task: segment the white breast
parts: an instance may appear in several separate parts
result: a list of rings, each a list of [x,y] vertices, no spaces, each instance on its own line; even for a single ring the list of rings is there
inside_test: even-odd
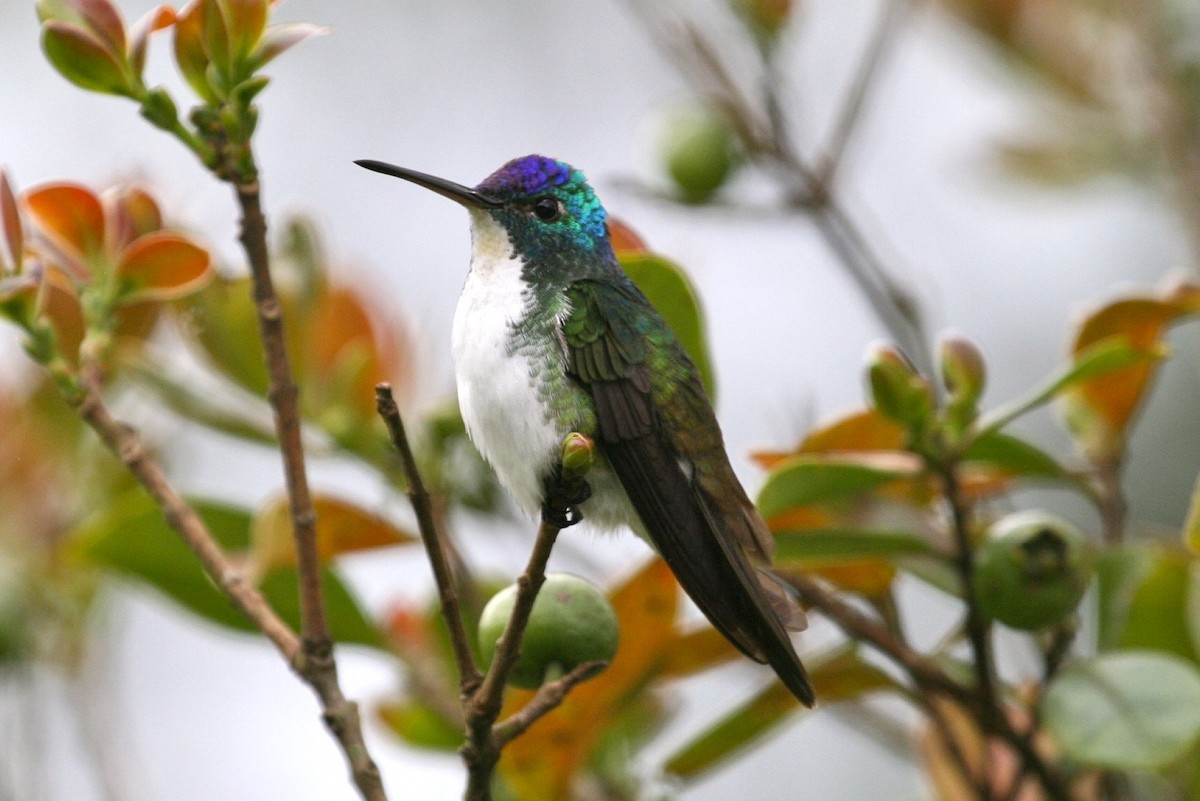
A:
[[[540,508],[542,493],[540,478],[549,467],[566,432],[560,430],[546,417],[534,383],[535,370],[527,355],[509,353],[508,339],[512,324],[523,317],[527,300],[521,274],[522,263],[513,257],[506,233],[484,212],[472,211],[473,253],[471,268],[453,320],[452,345],[460,410],[472,441],[522,508],[532,515]]]
[[[469,436],[520,507],[533,517],[539,514],[543,495],[542,479],[559,456],[562,439],[572,430],[557,423],[545,408],[544,388],[537,384],[538,371],[530,356],[537,349],[523,348],[512,353],[509,336],[513,323],[524,318],[528,298],[521,274],[522,262],[514,257],[505,231],[485,212],[472,210],[473,255],[470,272],[455,313],[452,341],[459,405]],[[609,530],[628,524],[644,537],[636,515],[614,474],[601,457],[587,476],[593,495],[581,508],[589,528]]]

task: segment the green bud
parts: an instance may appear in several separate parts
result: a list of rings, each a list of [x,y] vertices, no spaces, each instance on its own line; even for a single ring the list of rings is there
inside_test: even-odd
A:
[[[986,367],[981,353],[975,343],[963,337],[950,335],[943,338],[940,342],[942,375],[943,382],[950,395],[974,404],[982,394],[986,381]]]
[[[594,441],[586,435],[576,432],[572,432],[563,439],[561,454],[561,472],[563,482],[582,481],[593,464],[595,447]]]
[[[975,554],[975,586],[977,603],[984,614],[1013,628],[1024,630],[1036,630],[1048,627],[1062,620],[1073,611],[1081,599],[1090,581],[1091,571],[1084,537],[1077,528],[1065,520],[1041,511],[1027,511],[1008,515],[990,525],[986,541]]]
[[[142,102],[141,109],[142,116],[159,128],[168,131],[173,130],[178,123],[178,112],[174,101],[165,89],[158,87],[148,91]]]
[[[868,354],[868,381],[872,404],[884,415],[902,424],[911,431],[917,432],[925,428],[933,414],[934,402],[931,388],[909,360],[897,349],[888,344],[874,346]]]
[[[544,583],[534,603],[522,643],[520,656],[509,678],[510,685],[534,690],[552,677],[566,673],[583,663],[593,661],[610,662],[616,653],[619,637],[618,623],[612,605],[597,586],[579,577],[562,573],[546,574]],[[511,616],[518,585],[513,584],[500,591],[485,606],[478,625],[478,641],[482,660],[489,665]]]

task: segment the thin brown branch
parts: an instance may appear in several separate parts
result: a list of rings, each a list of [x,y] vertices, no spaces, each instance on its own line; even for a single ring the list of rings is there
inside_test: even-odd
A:
[[[301,634],[304,641],[318,651],[325,650],[330,639],[322,595],[320,561],[317,548],[316,517],[307,480],[306,464],[302,440],[298,390],[292,372],[286,346],[281,305],[274,288],[266,239],[266,221],[262,210],[259,183],[234,184],[241,214],[239,239],[247,256],[251,272],[254,299],[268,374],[268,400],[272,408],[284,468],[285,484],[289,500],[300,586]]]
[[[607,662],[599,661],[583,662],[561,677],[543,685],[526,705],[506,719],[493,726],[493,735],[498,747],[502,749],[507,743],[524,733],[534,723],[559,706],[574,687],[598,674],[607,666]]]
[[[948,676],[937,663],[918,652],[897,636],[881,621],[863,612],[839,596],[814,577],[797,571],[782,572],[805,603],[815,608],[834,622],[853,639],[867,644],[889,657],[905,670],[919,688],[944,694],[967,706],[972,706],[974,702],[969,689],[961,685]]]
[[[235,606],[264,633],[294,669],[303,659],[299,638],[226,555],[194,508],[175,491],[158,464],[151,456],[136,431],[115,419],[103,399],[96,378],[85,378],[76,408],[80,416],[147,491],[163,513],[168,524],[182,539],[198,558],[205,572]]]
[[[297,387],[288,358],[281,305],[273,284],[259,184],[255,181],[233,183],[240,210],[240,240],[249,262],[255,304],[268,375],[268,400],[273,412],[283,465],[297,559],[303,658],[296,671],[309,683],[320,699],[325,724],[341,746],[350,767],[352,778],[364,798],[373,800],[386,798],[379,772],[365,744],[358,707],[344,696],[340,683],[324,606],[321,564],[317,546],[316,517],[308,482]]]
[[[985,730],[994,730],[996,721],[1004,717],[996,690],[990,626],[975,600],[974,551],[970,528],[970,513],[961,493],[955,464],[944,465],[939,471],[944,485],[944,493],[950,508],[952,529],[955,548],[955,565],[958,571],[965,611],[964,626],[972,652],[983,723]]]
[[[380,774],[365,745],[357,705],[345,698],[339,687],[331,644],[327,639],[322,648],[314,648],[311,642],[303,642],[232,562],[214,538],[197,512],[174,489],[135,431],[114,418],[101,396],[98,370],[86,369],[80,393],[73,398],[80,416],[144,487],[162,511],[168,524],[196,555],[206,573],[237,608],[263,632],[298,675],[314,690],[320,701],[323,719],[344,753],[354,781],[364,801],[387,801]]]
[[[934,376],[934,360],[925,334],[923,318],[917,298],[892,276],[872,244],[834,196],[832,183],[806,161],[787,129],[784,105],[768,63],[753,84],[761,88],[762,98],[756,101],[742,88],[716,41],[688,19],[669,20],[658,5],[627,1],[626,5],[641,21],[655,45],[666,54],[678,71],[699,93],[713,101],[733,127],[746,152],[783,191],[785,208],[813,217],[818,232],[861,291],[870,308],[924,374]],[[834,152],[842,152],[839,143],[849,138],[860,117],[858,108],[877,76],[879,64],[863,64],[841,117],[844,130],[835,131]],[[877,33],[864,58],[879,63],[892,33]]]
[[[384,383],[376,386],[376,409],[387,427],[392,442],[400,456],[407,484],[407,491],[417,519],[418,527],[434,576],[444,619],[447,625],[460,679],[460,692],[463,699],[470,697],[477,689],[482,677],[472,655],[464,624],[457,587],[443,543],[435,522],[431,498],[421,477],[397,406],[390,385]]]

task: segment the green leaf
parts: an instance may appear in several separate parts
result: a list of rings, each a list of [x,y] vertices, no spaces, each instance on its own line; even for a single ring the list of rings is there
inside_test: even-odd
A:
[[[693,779],[715,768],[743,751],[769,731],[793,715],[804,711],[781,683],[773,681],[755,696],[714,724],[670,757],[665,766],[666,772],[681,779]],[[811,667],[810,676],[818,697],[823,704],[853,699],[872,691],[897,688],[895,682],[879,669],[863,661],[854,649],[848,649]]]
[[[1153,566],[1152,556],[1145,548],[1126,547],[1102,550],[1099,555],[1096,568],[1098,596],[1098,646],[1101,651],[1118,648],[1127,624],[1131,605],[1137,588]]]
[[[1200,737],[1200,669],[1177,657],[1151,652],[1127,651],[1107,654],[1065,667],[1048,687],[1042,707],[1044,724],[1066,756],[1087,765],[1123,770],[1154,769],[1180,758]]]
[[[64,22],[52,21],[43,24],[42,47],[48,59],[58,72],[69,81],[85,90],[125,96],[133,96],[133,84],[127,64],[93,34],[75,26]]]
[[[1152,553],[1149,569],[1142,574],[1134,587],[1119,640],[1119,646],[1128,649],[1149,649],[1172,653],[1196,663],[1198,655],[1194,645],[1188,615],[1187,598],[1192,581],[1193,561],[1185,552],[1157,547]]]
[[[839,563],[851,560],[870,558],[890,560],[902,557],[925,556],[935,556],[933,549],[915,533],[904,531],[829,528],[797,531],[781,531],[776,534],[775,561],[779,563],[797,562],[812,563],[832,562]]]
[[[427,705],[415,700],[403,700],[383,704],[378,708],[377,713],[380,719],[386,726],[406,743],[417,747],[441,751],[455,751],[462,745],[464,738],[461,726],[453,725]]]
[[[759,494],[757,504],[762,515],[768,518],[794,508],[843,498],[871,490],[885,483],[899,478],[912,477],[919,473],[919,464],[902,459],[888,460],[884,454],[879,454],[879,459],[854,461],[804,454],[787,459],[771,473]]]
[[[1136,348],[1123,336],[1105,338],[1093,344],[1077,354],[1071,362],[1045,382],[1042,386],[1025,397],[1012,402],[990,412],[980,421],[980,436],[999,430],[1013,420],[1052,400],[1065,390],[1083,381],[1136,364],[1152,361],[1157,357]]]
[[[715,383],[708,355],[703,318],[698,298],[684,271],[672,262],[658,255],[647,253],[622,255],[620,262],[625,271],[667,322],[698,370],[705,389],[711,398],[715,398]]]
[[[1026,441],[999,431],[992,430],[974,439],[964,455],[966,461],[986,463],[1010,473],[1021,476],[1053,479],[1068,478],[1069,474],[1055,459],[1040,449]]]
[[[226,627],[248,632],[256,630],[204,573],[195,555],[167,525],[161,512],[141,490],[118,497],[105,509],[78,528],[73,535],[75,551],[82,558],[114,572],[147,583],[197,615]],[[336,640],[383,648],[382,637],[332,571],[326,571],[323,576],[327,614]],[[232,554],[244,551],[249,545],[251,515],[247,510],[212,501],[197,500],[192,502],[218,543]],[[295,570],[280,570],[267,575],[259,589],[284,620],[294,627],[299,627],[299,605]]]

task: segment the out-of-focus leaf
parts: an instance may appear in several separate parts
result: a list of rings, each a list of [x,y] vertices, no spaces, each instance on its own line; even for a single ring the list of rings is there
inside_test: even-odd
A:
[[[1111,653],[1064,667],[1048,686],[1042,706],[1043,724],[1066,756],[1083,764],[1124,770],[1151,769],[1168,764],[1183,755],[1200,737],[1200,673],[1195,665],[1174,656],[1156,652],[1126,651]]]
[[[115,6],[108,0],[39,0],[37,7],[39,19],[43,21],[60,21],[75,25],[91,33],[107,47],[119,54],[125,51],[126,44],[123,20]]]
[[[1200,309],[1200,286],[1179,285],[1160,292],[1157,296],[1127,297],[1108,304],[1087,316],[1076,334],[1071,350],[1077,357],[1095,345],[1112,340],[1123,341],[1143,358],[1139,362],[1074,383],[1063,393],[1062,402],[1068,427],[1083,450],[1094,462],[1111,459],[1121,452],[1134,417],[1157,369],[1157,361],[1165,352],[1163,336],[1168,325]]]
[[[935,551],[918,535],[912,532],[857,529],[814,529],[798,531],[779,531],[776,535],[775,562],[779,564],[828,564],[869,558],[891,560],[903,557],[936,556]]]
[[[769,477],[758,495],[757,505],[762,515],[770,522],[771,518],[790,509],[843,498],[875,489],[888,482],[903,478],[913,478],[920,474],[920,461],[908,453],[879,453],[844,458],[798,455],[778,465]]]
[[[151,364],[143,369],[140,365],[134,370],[134,375],[139,382],[155,393],[156,397],[174,412],[187,419],[234,437],[263,445],[274,446],[278,440],[267,418],[256,420],[255,415],[242,411],[226,408],[219,403],[211,400],[208,394],[195,391],[192,386],[168,376],[165,368]]]
[[[1073,360],[1050,378],[1040,387],[1028,395],[997,408],[984,415],[979,422],[980,436],[999,430],[1015,419],[1049,402],[1061,393],[1080,383],[1132,366],[1153,361],[1159,358],[1158,354],[1140,352],[1122,337],[1113,337],[1096,341],[1074,353]]]
[[[170,26],[176,21],[176,13],[172,7],[165,5],[160,5],[153,8],[136,21],[129,31],[129,57],[130,63],[136,75],[141,75],[144,69],[147,43],[150,34]]]
[[[877,409],[861,409],[814,427],[795,450],[786,452],[759,451],[751,455],[765,469],[773,469],[785,460],[800,453],[822,453],[888,451],[902,451],[907,439],[907,433],[901,425],[885,417]]]
[[[1186,547],[1195,555],[1200,556],[1200,476],[1198,476],[1194,486],[1183,531],[1183,541]]]
[[[968,462],[982,462],[1015,476],[1055,479],[1067,477],[1067,471],[1051,456],[1030,443],[1014,436],[997,431],[990,431],[975,439],[965,453],[963,459]]]
[[[57,244],[64,247],[85,264],[103,250],[105,231],[105,218],[101,202],[92,191],[81,185],[69,183],[52,183],[42,185],[27,192],[24,199],[27,207],[37,226]]]
[[[203,0],[193,0],[179,11],[174,28],[174,48],[175,58],[181,73],[194,92],[202,99],[208,102],[215,102],[218,98],[208,78],[209,57],[205,49],[204,36]]]
[[[0,278],[0,313],[20,324],[24,324],[32,320],[36,310],[39,283],[34,275],[26,274],[10,275]]]
[[[42,46],[47,57],[60,74],[73,84],[89,91],[120,95],[130,95],[133,91],[133,81],[124,62],[92,33],[66,23],[52,21],[44,24],[42,34]]]
[[[742,655],[722,634],[712,627],[706,626],[680,636],[668,657],[663,669],[663,675],[682,677],[691,675],[738,658]]]
[[[143,189],[135,185],[124,185],[105,192],[101,198],[102,205],[106,211],[107,240],[113,252],[119,252],[140,237],[159,231],[163,226],[162,215],[157,203],[151,195]]]
[[[1096,561],[1096,572],[1098,595],[1098,646],[1101,651],[1116,649],[1119,645],[1127,626],[1129,611],[1138,588],[1153,568],[1153,557],[1147,548],[1126,546],[1119,548],[1108,548],[1100,551]]]
[[[37,315],[49,321],[54,332],[56,349],[70,364],[78,364],[79,348],[84,337],[85,329],[83,310],[73,284],[66,274],[54,267],[46,267],[39,289],[37,300]]]
[[[1197,663],[1198,655],[1193,642],[1188,617],[1187,599],[1195,561],[1183,552],[1165,548],[1155,548],[1149,551],[1151,559],[1148,571],[1139,576],[1130,598],[1118,644],[1121,648],[1164,651]]]
[[[618,258],[648,253],[649,249],[642,237],[631,227],[611,213],[607,219],[606,225],[613,249]]]
[[[325,287],[313,311],[305,340],[307,373],[315,384],[314,402],[320,406],[316,413],[337,409],[348,410],[355,425],[375,419],[374,386],[383,381],[390,382],[399,394],[411,387],[411,362],[408,337],[399,324],[387,326],[379,322],[370,301],[371,294],[354,287],[331,284]]]
[[[0,231],[4,236],[9,260],[7,268],[14,271],[20,271],[23,263],[24,243],[23,228],[16,199],[6,170],[0,170]],[[4,267],[4,260],[0,260],[0,267]]]
[[[291,23],[271,26],[267,28],[251,58],[251,67],[257,70],[296,45],[310,38],[328,33],[328,28],[306,23]]]
[[[661,672],[675,643],[675,620],[679,589],[668,567],[657,558],[609,595],[622,632],[636,632],[636,636],[622,636],[616,656],[604,672],[574,689],[560,706],[505,748],[499,766],[504,780],[520,798],[567,798],[572,777],[587,763],[598,741],[628,697]],[[505,716],[517,710],[532,698],[532,691],[509,691],[505,706]]]
[[[666,772],[680,779],[691,780],[727,762],[776,726],[803,710],[782,683],[773,681],[754,697],[721,719],[671,756],[665,766]],[[853,699],[872,691],[895,688],[895,682],[879,669],[862,661],[854,650],[846,650],[840,654],[811,666],[809,674],[818,697],[823,704]]]
[[[674,263],[659,255],[644,253],[629,253],[620,259],[621,266],[667,322],[698,370],[704,387],[710,398],[715,398],[715,383],[708,354],[704,323],[699,301],[684,271]]]
[[[241,65],[247,62],[251,53],[263,35],[266,26],[268,14],[268,0],[218,0],[223,7],[232,60],[236,64]]]
[[[461,728],[450,723],[428,706],[416,701],[403,700],[381,704],[377,711],[380,720],[407,744],[437,751],[455,751],[463,742],[464,736]]]
[[[339,555],[412,542],[416,538],[410,533],[402,530],[383,518],[366,511],[347,501],[324,495],[316,495],[311,499],[317,519],[317,554],[324,563]],[[268,574],[278,569],[297,565],[289,502],[285,496],[279,496],[264,506],[255,517],[253,525],[253,562],[259,575]]]
[[[207,251],[182,236],[167,232],[157,232],[138,237],[120,255],[117,267],[117,274],[123,282],[123,298],[126,302],[134,300],[170,300],[185,296],[198,288],[212,276],[210,255]]]
[[[198,343],[216,368],[223,374],[255,395],[266,395],[267,377],[261,349],[246,344],[258,341],[258,320],[251,294],[249,277],[231,280],[221,279],[211,281],[198,292],[188,296],[181,301],[181,329]],[[288,325],[289,332],[303,326],[301,320],[295,325]],[[295,319],[287,315],[289,322]],[[288,310],[285,303],[285,316]]]
[[[226,627],[244,631],[255,631],[247,619],[232,605],[204,573],[193,553],[167,525],[161,512],[141,490],[121,496],[71,534],[76,554],[105,568],[150,585],[199,616]],[[382,637],[335,574],[327,570],[323,577],[327,615],[336,640],[382,648]],[[230,553],[242,552],[249,546],[250,514],[246,510],[211,501],[192,502],[216,540]],[[281,570],[269,575],[258,588],[281,617],[296,628],[299,623],[299,604],[295,571]]]

